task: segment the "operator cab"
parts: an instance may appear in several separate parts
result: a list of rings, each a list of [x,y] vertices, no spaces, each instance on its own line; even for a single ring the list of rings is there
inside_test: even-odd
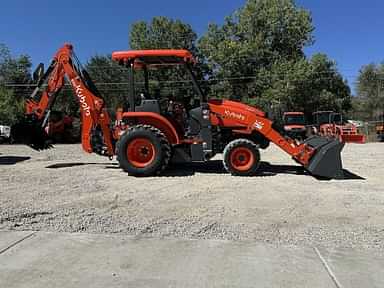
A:
[[[330,123],[338,125],[342,125],[346,124],[345,120],[343,118],[342,114],[338,113],[332,113],[330,117]]]
[[[313,113],[313,121],[314,125],[319,126],[326,124],[330,124],[343,125],[345,124],[345,121],[340,113],[337,113],[333,111],[318,111]]]
[[[158,50],[139,50],[114,52],[111,58],[129,70],[129,90],[126,110],[130,112],[149,112],[160,114],[168,119],[177,129],[181,135],[190,134],[199,135],[202,125],[202,112],[201,107],[208,107],[206,98],[198,84],[195,76],[192,70],[192,65],[196,62],[192,55],[188,50],[178,49],[162,49]],[[188,80],[181,76],[187,73],[191,77]],[[176,80],[168,80],[173,77]],[[191,81],[194,89],[191,89]]]
[[[305,116],[303,112],[286,112],[283,114],[284,134],[293,139],[302,140],[306,138],[306,123]]]
[[[304,113],[298,112],[290,112],[284,114],[284,124],[287,125],[291,125],[304,126],[305,124],[305,118]]]

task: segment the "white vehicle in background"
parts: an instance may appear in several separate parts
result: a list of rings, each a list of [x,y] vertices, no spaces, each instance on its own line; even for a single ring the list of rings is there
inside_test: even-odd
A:
[[[347,120],[347,122],[356,126],[356,128],[360,128],[364,127],[364,123],[363,121],[355,120]]]
[[[0,125],[0,144],[6,142],[10,142],[11,130],[10,126]]]

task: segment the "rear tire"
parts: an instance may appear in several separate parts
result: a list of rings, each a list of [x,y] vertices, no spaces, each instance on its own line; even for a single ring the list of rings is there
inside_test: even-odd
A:
[[[238,139],[231,142],[226,146],[224,150],[223,161],[224,166],[227,171],[233,175],[238,176],[251,176],[257,173],[260,163],[260,154],[257,145],[253,142],[247,139]]]
[[[151,176],[160,174],[168,165],[171,155],[171,147],[165,135],[158,129],[149,125],[138,125],[129,128],[120,138],[116,145],[116,151],[117,159],[121,168],[130,175],[135,176]]]

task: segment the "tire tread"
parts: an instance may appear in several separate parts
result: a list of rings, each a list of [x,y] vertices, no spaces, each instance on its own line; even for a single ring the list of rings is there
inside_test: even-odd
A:
[[[154,134],[156,138],[158,138],[161,144],[162,153],[163,157],[161,160],[161,164],[159,168],[156,170],[154,174],[158,175],[162,173],[167,167],[169,163],[171,156],[171,147],[165,135],[162,131],[155,127],[150,125],[141,124],[129,127],[116,143],[116,158],[120,166],[124,171],[130,173],[120,165],[121,161],[124,159],[120,159],[121,140],[123,139],[124,135],[127,135],[136,131],[141,130],[149,131]],[[147,176],[151,176],[149,175],[144,175]]]
[[[225,169],[230,173],[235,176],[250,176],[254,175],[257,171],[260,165],[260,154],[258,148],[259,148],[257,144],[256,145],[253,141],[246,139],[241,138],[231,141],[225,148],[223,154],[223,164]],[[238,147],[240,146],[245,146],[249,148],[253,149],[256,157],[256,165],[253,166],[250,170],[243,172],[238,171],[234,169],[231,166],[229,162],[229,155],[234,148]]]

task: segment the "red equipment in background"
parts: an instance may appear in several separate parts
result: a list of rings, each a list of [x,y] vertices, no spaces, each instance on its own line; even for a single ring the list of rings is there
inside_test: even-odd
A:
[[[283,116],[283,120],[284,130],[285,134],[293,139],[302,140],[306,139],[306,131],[307,133],[306,125],[305,116],[303,112],[284,112]]]
[[[345,122],[341,114],[330,111],[318,111],[313,113],[314,126],[316,131],[319,135],[327,137],[333,137],[339,139],[340,142],[347,143],[355,143],[364,144],[366,140],[365,135],[359,134],[357,128],[354,124]]]
[[[380,121],[377,122],[375,126],[375,128],[377,136],[378,141],[383,142],[384,142],[384,114],[383,114],[381,115],[380,116]]]
[[[78,142],[81,138],[77,136],[80,134],[79,131],[75,131],[75,125],[74,124],[75,120],[74,118],[59,111],[51,111],[49,119],[47,126],[45,128],[45,132],[54,143],[66,143],[66,144]]]

